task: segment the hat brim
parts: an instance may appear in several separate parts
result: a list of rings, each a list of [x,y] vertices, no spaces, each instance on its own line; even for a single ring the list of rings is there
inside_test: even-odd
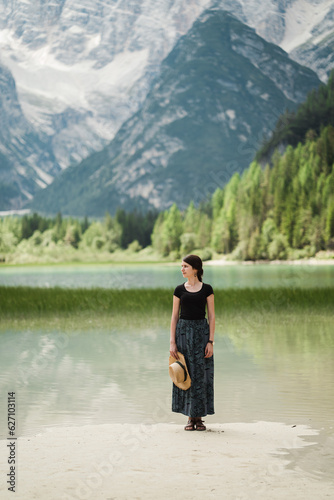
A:
[[[174,358],[173,356],[169,356],[169,366],[178,361],[182,363],[182,365],[184,365],[187,375],[187,379],[183,382],[179,382],[175,383],[171,375],[171,370],[169,370],[169,374],[172,380],[174,385],[183,390],[186,390],[190,388],[191,384],[191,380],[190,376],[184,356],[182,353],[178,352],[178,359]]]

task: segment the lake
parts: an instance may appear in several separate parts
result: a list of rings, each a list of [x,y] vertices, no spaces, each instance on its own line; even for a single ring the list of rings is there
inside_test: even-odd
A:
[[[0,285],[15,286],[82,288],[90,288],[97,287],[122,289],[133,288],[172,288],[183,281],[180,269],[180,264],[128,264],[124,265],[116,264],[81,265],[32,266],[12,266],[0,267]],[[286,264],[256,264],[252,265],[238,264],[223,266],[212,266],[204,264],[204,281],[210,283],[215,288],[273,287],[280,286],[313,288],[319,286],[331,286],[334,281],[334,265]]]
[[[44,327],[37,329],[15,327],[0,331],[0,397],[2,402],[6,401],[8,392],[16,391],[17,407],[18,435],[31,435],[48,426],[67,426],[116,422],[174,422],[183,426],[187,417],[171,412],[171,382],[168,375],[169,332],[167,327],[138,326],[132,329],[116,328],[110,321],[110,328],[84,330],[61,327],[52,329],[46,322]],[[216,332],[215,357],[215,415],[204,418],[209,429],[211,423],[265,421],[285,422],[292,425],[305,424],[319,430],[319,441],[324,448],[334,440],[334,316],[320,314],[310,307],[309,314],[264,312],[247,321],[244,314],[221,318],[219,324],[224,325]],[[13,285],[124,288],[156,287],[171,288],[183,281],[179,265],[99,265],[95,266],[77,265],[71,266],[29,266],[5,267],[0,269],[0,285]],[[205,266],[204,279],[216,288],[229,288],[283,286],[312,288],[333,285],[334,266],[288,265],[238,265],[232,266]],[[4,410],[0,414],[1,437],[6,437],[6,416]]]
[[[16,391],[19,435],[28,435],[50,425],[81,425],[90,423],[129,422],[147,421],[153,418],[163,422],[184,422],[185,417],[171,412],[171,383],[168,374],[169,329],[119,330],[112,327],[106,331],[48,331],[46,324],[44,331],[7,331],[0,334],[0,360],[1,366],[0,385],[1,401],[5,401],[7,392]],[[224,328],[216,333],[215,356],[215,396],[216,414],[207,418],[207,422],[228,422],[268,420],[298,424],[305,423],[333,434],[334,418],[334,371],[333,356],[334,350],[333,323],[314,315],[286,319],[283,315],[275,320],[269,315],[259,323],[244,325],[237,319],[226,324]],[[4,412],[0,412],[1,432],[5,432]]]

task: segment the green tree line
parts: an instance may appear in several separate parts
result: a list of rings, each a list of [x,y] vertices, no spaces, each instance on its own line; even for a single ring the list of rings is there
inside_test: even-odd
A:
[[[4,217],[0,219],[0,253],[5,254],[18,248],[29,250],[29,246],[49,247],[56,246],[68,246],[79,249],[105,250],[111,252],[117,249],[126,249],[130,245],[134,252],[151,244],[151,235],[158,213],[150,211],[145,214],[135,211],[127,213],[122,209],[118,209],[113,218],[108,212],[103,220],[90,220],[86,217],[81,220],[70,217],[63,217],[60,212],[54,218],[41,216],[35,212],[31,215]]]

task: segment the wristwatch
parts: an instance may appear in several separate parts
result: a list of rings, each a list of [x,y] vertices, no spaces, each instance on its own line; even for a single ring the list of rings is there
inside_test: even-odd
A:
[[[208,343],[211,343],[213,346],[215,343],[215,342],[211,340],[208,340]]]

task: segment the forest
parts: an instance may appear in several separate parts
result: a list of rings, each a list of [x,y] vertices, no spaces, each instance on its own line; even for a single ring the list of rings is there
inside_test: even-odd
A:
[[[108,256],[118,250],[122,251],[126,249],[131,253],[135,253],[151,244],[151,234],[158,214],[151,211],[143,214],[136,211],[129,213],[119,208],[113,218],[108,212],[102,220],[89,220],[87,216],[81,219],[70,217],[63,217],[60,212],[54,217],[44,217],[36,213],[25,215],[21,217],[13,216],[0,218],[0,261],[5,262],[18,261],[22,262],[37,261],[65,261],[94,259],[97,255],[104,259],[108,260]]]
[[[274,154],[271,167],[267,164],[264,169],[255,161],[240,175],[236,172],[225,187],[217,189],[208,203],[197,209],[192,202],[183,214],[174,206],[159,215],[152,234],[152,244],[163,256],[174,252],[183,254],[198,249],[205,250],[203,254],[204,258],[209,257],[210,251],[230,255],[232,259],[243,260],[305,258],[313,256],[321,250],[334,250],[334,127],[328,126],[323,129],[318,137],[314,131],[309,131],[304,144],[299,143],[297,147],[288,146],[284,155]]]

